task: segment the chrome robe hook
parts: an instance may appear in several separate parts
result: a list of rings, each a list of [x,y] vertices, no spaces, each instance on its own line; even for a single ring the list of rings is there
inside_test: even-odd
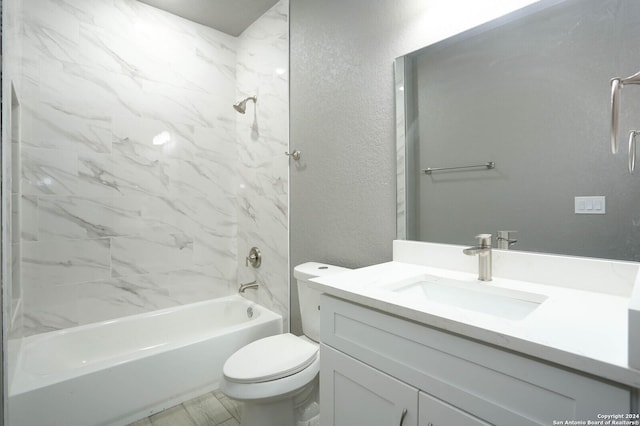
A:
[[[298,160],[300,159],[301,153],[299,150],[295,150],[292,152],[285,152],[285,156],[286,155],[294,159],[294,160]]]

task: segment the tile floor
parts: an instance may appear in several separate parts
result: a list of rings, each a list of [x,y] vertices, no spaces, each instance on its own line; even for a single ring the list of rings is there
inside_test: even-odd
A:
[[[233,401],[229,399],[219,391],[214,391],[188,401],[128,425],[131,426],[239,426],[239,406]]]

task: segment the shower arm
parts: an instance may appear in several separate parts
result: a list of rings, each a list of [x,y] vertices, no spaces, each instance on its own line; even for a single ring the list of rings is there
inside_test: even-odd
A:
[[[611,142],[611,150],[614,155],[618,152],[618,146],[617,137],[619,121],[620,95],[620,91],[624,85],[631,84],[640,84],[640,71],[635,74],[626,78],[615,78],[611,80],[611,132],[610,136]]]

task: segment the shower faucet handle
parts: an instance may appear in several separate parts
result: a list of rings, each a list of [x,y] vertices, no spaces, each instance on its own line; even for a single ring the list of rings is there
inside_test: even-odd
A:
[[[247,268],[250,264],[253,268],[259,268],[261,265],[261,258],[262,258],[260,250],[256,247],[252,247],[249,253],[249,256],[246,257],[246,264]]]

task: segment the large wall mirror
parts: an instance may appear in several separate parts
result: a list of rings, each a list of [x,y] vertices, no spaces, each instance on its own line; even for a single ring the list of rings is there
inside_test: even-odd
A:
[[[631,0],[545,0],[407,55],[396,60],[398,129],[398,237],[404,239],[470,245],[478,233],[493,233],[495,246],[497,231],[518,231],[510,237],[516,241],[509,249],[616,259],[640,261],[640,171],[629,173],[626,143],[630,131],[640,130],[640,85],[628,85],[623,88],[618,138],[622,146],[615,156],[610,150],[610,80],[616,77],[626,78],[640,70],[640,2]],[[494,168],[484,166],[493,162]]]

